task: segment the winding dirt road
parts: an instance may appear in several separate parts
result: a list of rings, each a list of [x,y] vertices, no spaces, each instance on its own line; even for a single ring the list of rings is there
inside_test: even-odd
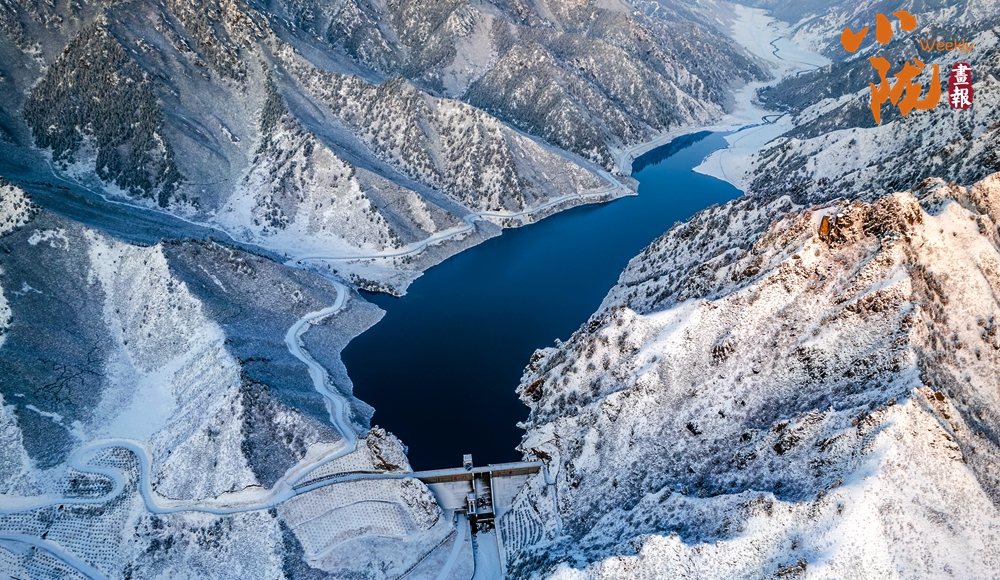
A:
[[[125,477],[117,468],[89,465],[90,461],[103,449],[126,448],[136,456],[139,466],[139,482],[138,489],[148,512],[156,514],[168,514],[182,512],[200,512],[218,515],[226,515],[271,508],[313,488],[295,490],[295,484],[319,467],[356,450],[358,437],[349,417],[349,402],[330,383],[327,372],[305,349],[301,338],[311,325],[342,310],[347,302],[349,291],[343,284],[334,282],[337,292],[337,298],[332,306],[306,315],[296,321],[286,333],[285,342],[291,354],[307,365],[314,387],[325,399],[332,423],[341,436],[341,444],[337,450],[312,463],[293,467],[266,493],[250,502],[228,502],[222,498],[198,502],[165,499],[155,493],[150,483],[151,453],[142,443],[125,439],[111,439],[96,441],[75,451],[68,460],[69,468],[79,472],[107,477],[113,484],[108,493],[95,497],[77,498],[47,495],[19,499],[14,505],[0,505],[0,514],[13,514],[58,505],[96,505],[106,503],[121,494],[125,487]],[[23,543],[46,551],[86,577],[96,580],[104,580],[104,575],[55,542],[22,534],[0,532],[0,541]],[[407,474],[392,474],[392,478],[402,478]]]

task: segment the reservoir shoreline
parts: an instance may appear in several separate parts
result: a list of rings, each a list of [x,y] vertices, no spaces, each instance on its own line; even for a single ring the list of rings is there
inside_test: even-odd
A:
[[[522,432],[516,425],[528,411],[513,392],[534,349],[550,346],[554,337],[568,338],[594,312],[631,258],[675,224],[714,204],[723,203],[742,195],[732,184],[692,171],[708,154],[726,146],[725,134],[703,131],[685,134],[636,158],[634,178],[639,182],[639,195],[565,210],[525,228],[512,229],[449,258],[424,273],[401,298],[365,293],[365,298],[387,311],[382,321],[350,342],[342,354],[357,397],[376,409],[371,423],[390,430],[409,446],[409,459],[415,469],[439,468],[459,463],[462,454],[472,452],[478,464],[519,460],[516,448]]]

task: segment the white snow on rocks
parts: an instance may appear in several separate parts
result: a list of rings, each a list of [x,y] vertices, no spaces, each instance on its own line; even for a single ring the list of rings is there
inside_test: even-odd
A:
[[[168,497],[195,499],[210,497],[257,483],[240,450],[241,435],[234,405],[240,383],[240,367],[224,346],[225,336],[220,327],[205,317],[200,303],[169,273],[166,258],[159,246],[147,248],[132,246],[91,232],[89,253],[93,270],[93,283],[100,283],[106,297],[104,307],[106,326],[118,344],[108,364],[109,387],[96,411],[95,429],[105,437],[122,437],[152,442],[156,452],[154,460],[158,475],[153,478],[156,489]]]
[[[355,132],[373,154],[416,181],[443,193],[472,211],[517,211],[525,209],[532,201],[574,193],[583,193],[606,186],[604,180],[567,156],[549,149],[505,126],[497,119],[461,101],[429,96],[402,78],[392,78],[379,85],[370,84],[357,77],[326,72],[311,66],[284,45],[279,54],[295,79],[338,120]]]
[[[326,252],[336,255],[368,254],[399,246],[398,238],[361,188],[356,168],[338,158],[336,154],[290,119],[286,120],[270,137],[267,146],[258,153],[259,159],[235,187],[231,197],[215,216],[215,221],[242,239],[277,251]]]
[[[1000,207],[1000,175],[967,189],[934,181],[915,193],[896,193],[869,204],[858,202],[801,208],[783,198],[767,203],[744,198],[706,211],[675,227],[633,259],[594,317],[566,342],[534,354],[518,392],[531,409],[522,450],[547,461],[557,494],[558,515],[551,510],[551,491],[538,475],[521,500],[548,520],[562,520],[562,537],[550,533],[507,563],[510,571],[541,574],[553,563],[563,562],[552,578],[751,578],[771,575],[801,577],[989,577],[1000,565],[1000,481],[994,468],[1000,458],[997,318],[1000,314],[1000,238],[992,218]]]
[[[37,209],[25,193],[18,187],[0,178],[0,236],[27,223]]]

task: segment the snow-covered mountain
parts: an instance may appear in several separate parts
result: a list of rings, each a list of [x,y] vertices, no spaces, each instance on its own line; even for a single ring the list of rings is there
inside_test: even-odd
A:
[[[349,471],[406,473],[409,469],[402,443],[382,429],[363,430],[372,409],[351,398],[351,385],[338,354],[345,344],[381,317],[378,309],[321,278],[215,242],[177,241],[145,246],[127,243],[38,207],[16,186],[0,181],[0,347],[0,475],[0,571],[19,578],[77,577],[80,573],[109,578],[200,577],[308,577],[309,573],[375,570],[392,578],[411,568],[455,532],[424,485],[406,477],[341,486],[295,497],[291,488],[299,479]],[[292,339],[315,352],[328,370],[317,379],[289,347],[284,331],[305,318],[313,320]],[[332,396],[347,405],[342,419],[331,410]],[[75,568],[58,556],[65,551],[86,564]],[[24,538],[43,543],[43,550],[25,549]]]
[[[753,194],[789,195],[798,201],[856,197],[871,199],[891,192],[913,188],[930,176],[969,185],[1000,169],[996,151],[1000,126],[996,122],[1000,60],[997,45],[1000,23],[994,10],[980,2],[960,2],[950,6],[929,6],[922,3],[903,3],[912,11],[918,27],[908,32],[896,27],[891,41],[884,46],[869,36],[856,53],[848,54],[839,41],[845,22],[857,30],[874,24],[876,11],[886,11],[879,3],[843,3],[841,10],[801,23],[795,34],[801,42],[808,42],[835,61],[832,65],[788,79],[761,92],[760,99],[765,106],[781,109],[794,116],[793,128],[756,153],[738,161],[730,175],[745,190]],[[869,83],[878,83],[878,77],[868,57],[883,57],[892,62],[892,75],[907,61],[920,60],[928,70],[919,79],[926,97],[931,79],[930,68],[937,65],[942,89],[940,104],[929,111],[915,110],[904,116],[890,103],[882,105],[881,125],[874,122]],[[953,110],[948,104],[948,77],[955,62],[971,63],[975,105],[967,110]],[[960,39],[971,44],[971,50],[946,52],[924,51],[919,41]]]
[[[469,578],[474,572],[471,542],[408,466],[404,444],[370,422],[372,409],[355,398],[339,352],[381,316],[354,288],[400,293],[421,271],[473,243],[575,204],[613,199],[634,185],[621,165],[636,147],[680,130],[714,123],[733,107],[733,88],[768,76],[763,63],[726,38],[730,5],[670,0],[477,1],[145,0],[82,3],[0,0],[0,294],[0,571],[16,578]],[[855,56],[838,52],[843,25],[859,29],[887,8],[876,0],[790,3],[755,0],[792,23],[794,38],[834,61],[760,92],[759,102],[786,112],[787,133],[722,169],[750,195],[676,225],[632,261],[599,309],[570,339],[531,357],[518,392],[530,410],[522,451],[545,463],[496,523],[500,556],[511,578],[990,578],[1000,570],[997,293],[1000,289],[1000,177],[996,154],[996,13],[987,0],[947,3],[903,2],[921,25],[884,48],[868,42]],[[885,115],[877,128],[868,109],[869,56],[910,57],[917,36],[963,34],[972,40],[976,106]]]
[[[595,314],[567,342],[534,353],[517,390],[530,411],[521,451],[548,464],[550,473],[533,479],[499,523],[511,576],[563,578],[992,578],[1000,568],[996,531],[1000,528],[1000,454],[996,327],[1000,265],[1000,176],[996,162],[997,57],[995,8],[979,2],[936,4],[912,2],[890,7],[878,2],[754,2],[793,23],[793,39],[833,59],[833,64],[787,78],[757,94],[761,104],[786,111],[775,125],[731,136],[734,151],[715,153],[699,169],[732,181],[749,195],[675,226],[633,259]],[[897,62],[914,56],[941,67],[944,86],[955,59],[973,64],[975,105],[956,112],[945,104],[903,116],[886,104],[878,126],[870,110],[871,55]],[[898,29],[885,47],[871,38],[852,56],[839,44],[843,26],[874,28],[875,13],[909,9],[920,25],[912,33]],[[960,55],[920,54],[917,38],[967,38],[976,48]]]
[[[330,4],[299,0],[273,1],[267,9],[290,19],[298,28],[330,43],[358,64],[382,75],[403,75],[429,92],[463,99],[532,134],[539,135],[555,145],[580,154],[610,170],[615,169],[609,149],[639,143],[667,129],[716,118],[723,109],[731,83],[764,78],[760,62],[750,57],[716,28],[718,22],[687,3],[664,0],[658,2],[524,1],[465,2],[349,0]]]
[[[871,202],[843,201],[803,207],[785,197],[767,201],[747,197],[704,212],[672,229],[632,260],[597,312],[566,342],[534,354],[517,391],[531,410],[522,447],[526,454],[548,461],[552,486],[539,476],[498,526],[515,539],[527,521],[548,532],[508,545],[508,566],[514,577],[595,578],[729,578],[806,577],[885,578],[992,577],[1000,567],[996,530],[1000,529],[1000,455],[996,320],[1000,315],[1000,236],[993,218],[1000,207],[1000,174],[967,188],[930,180],[917,191],[891,194]]]
[[[89,196],[102,195],[149,206],[224,230],[237,240],[262,246],[288,258],[313,257],[305,266],[338,273],[358,284],[400,292],[422,269],[474,242],[495,235],[495,228],[484,222],[468,237],[441,236],[442,232],[465,229],[465,217],[484,211],[515,216],[502,226],[520,225],[538,207],[559,199],[559,208],[626,195],[630,188],[607,172],[618,172],[611,150],[644,142],[664,132],[716,120],[726,112],[729,88],[767,76],[760,63],[715,29],[712,19],[679,3],[643,11],[624,3],[590,1],[577,3],[354,2],[248,2],[244,0],[142,0],[114,3],[37,3],[19,0],[0,4],[0,160],[0,173],[28,188],[53,181]],[[428,239],[445,248],[433,255],[404,262],[378,256],[405,253]]]

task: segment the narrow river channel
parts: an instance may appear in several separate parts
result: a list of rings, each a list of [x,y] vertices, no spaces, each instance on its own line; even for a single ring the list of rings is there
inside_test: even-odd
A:
[[[516,424],[527,416],[527,409],[514,394],[524,368],[535,349],[551,346],[555,338],[566,339],[595,311],[630,259],[674,224],[711,205],[725,203],[741,194],[733,185],[692,171],[709,153],[726,146],[724,134],[703,132],[684,136],[637,159],[633,176],[640,182],[639,195],[603,204],[574,208],[528,226],[512,230],[465,251],[430,269],[410,286],[404,298],[368,294],[364,297],[387,311],[382,321],[350,343],[342,355],[358,397],[376,409],[372,422],[393,432],[409,447],[410,462],[416,470],[459,466],[463,453],[472,453],[476,464],[496,463],[521,459],[515,448],[523,434]]]

